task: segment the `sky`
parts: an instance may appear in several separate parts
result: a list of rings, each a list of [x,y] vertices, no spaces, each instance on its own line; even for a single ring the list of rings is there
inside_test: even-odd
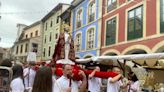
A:
[[[29,25],[35,22],[40,20],[50,11],[59,3],[65,3],[69,4],[73,1],[71,0],[0,0],[0,17],[1,15],[0,22],[0,47],[8,48],[12,46],[13,46],[14,42],[15,42],[17,35],[17,29],[16,25],[19,23],[27,25]]]

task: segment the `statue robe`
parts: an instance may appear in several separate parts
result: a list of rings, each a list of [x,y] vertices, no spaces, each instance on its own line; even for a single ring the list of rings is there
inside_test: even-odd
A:
[[[56,61],[61,59],[65,59],[65,37],[64,33],[61,33],[59,36],[59,38],[55,47],[54,53],[52,59],[52,63],[55,64],[56,64]],[[75,57],[74,44],[73,40],[71,37],[70,49],[69,50],[68,59],[69,59],[74,62],[75,62]]]

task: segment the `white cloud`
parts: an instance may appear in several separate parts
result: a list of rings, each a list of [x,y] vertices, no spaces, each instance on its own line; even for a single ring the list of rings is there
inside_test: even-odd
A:
[[[19,23],[28,25],[37,21],[44,17],[44,15],[45,15],[59,3],[71,3],[72,0],[0,0],[1,4],[0,11],[0,16],[2,16],[2,18],[0,20],[0,36],[2,39],[0,43],[0,47],[11,47],[16,38],[17,30],[16,26],[18,22]]]

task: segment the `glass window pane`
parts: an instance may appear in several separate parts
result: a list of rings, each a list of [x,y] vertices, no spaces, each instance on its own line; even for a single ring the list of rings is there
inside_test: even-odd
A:
[[[130,11],[129,14],[129,18],[133,18],[134,16],[134,11]]]
[[[108,0],[108,6],[112,4],[112,0]]]
[[[128,18],[128,38],[127,36],[128,40],[139,38],[142,37],[142,33],[143,19],[142,18],[143,14],[142,10],[142,6],[137,8],[136,8],[130,11],[128,15],[129,15]]]
[[[114,44],[116,39],[116,18],[114,18],[108,21],[107,22],[106,36],[106,45]]]
[[[128,31],[130,32],[134,31],[134,19],[130,19],[132,20],[129,20],[128,27]]]

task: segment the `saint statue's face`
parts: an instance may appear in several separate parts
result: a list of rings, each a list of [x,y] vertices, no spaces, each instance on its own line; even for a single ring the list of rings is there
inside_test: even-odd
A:
[[[69,30],[68,28],[64,28],[64,32],[67,32],[68,34]]]

